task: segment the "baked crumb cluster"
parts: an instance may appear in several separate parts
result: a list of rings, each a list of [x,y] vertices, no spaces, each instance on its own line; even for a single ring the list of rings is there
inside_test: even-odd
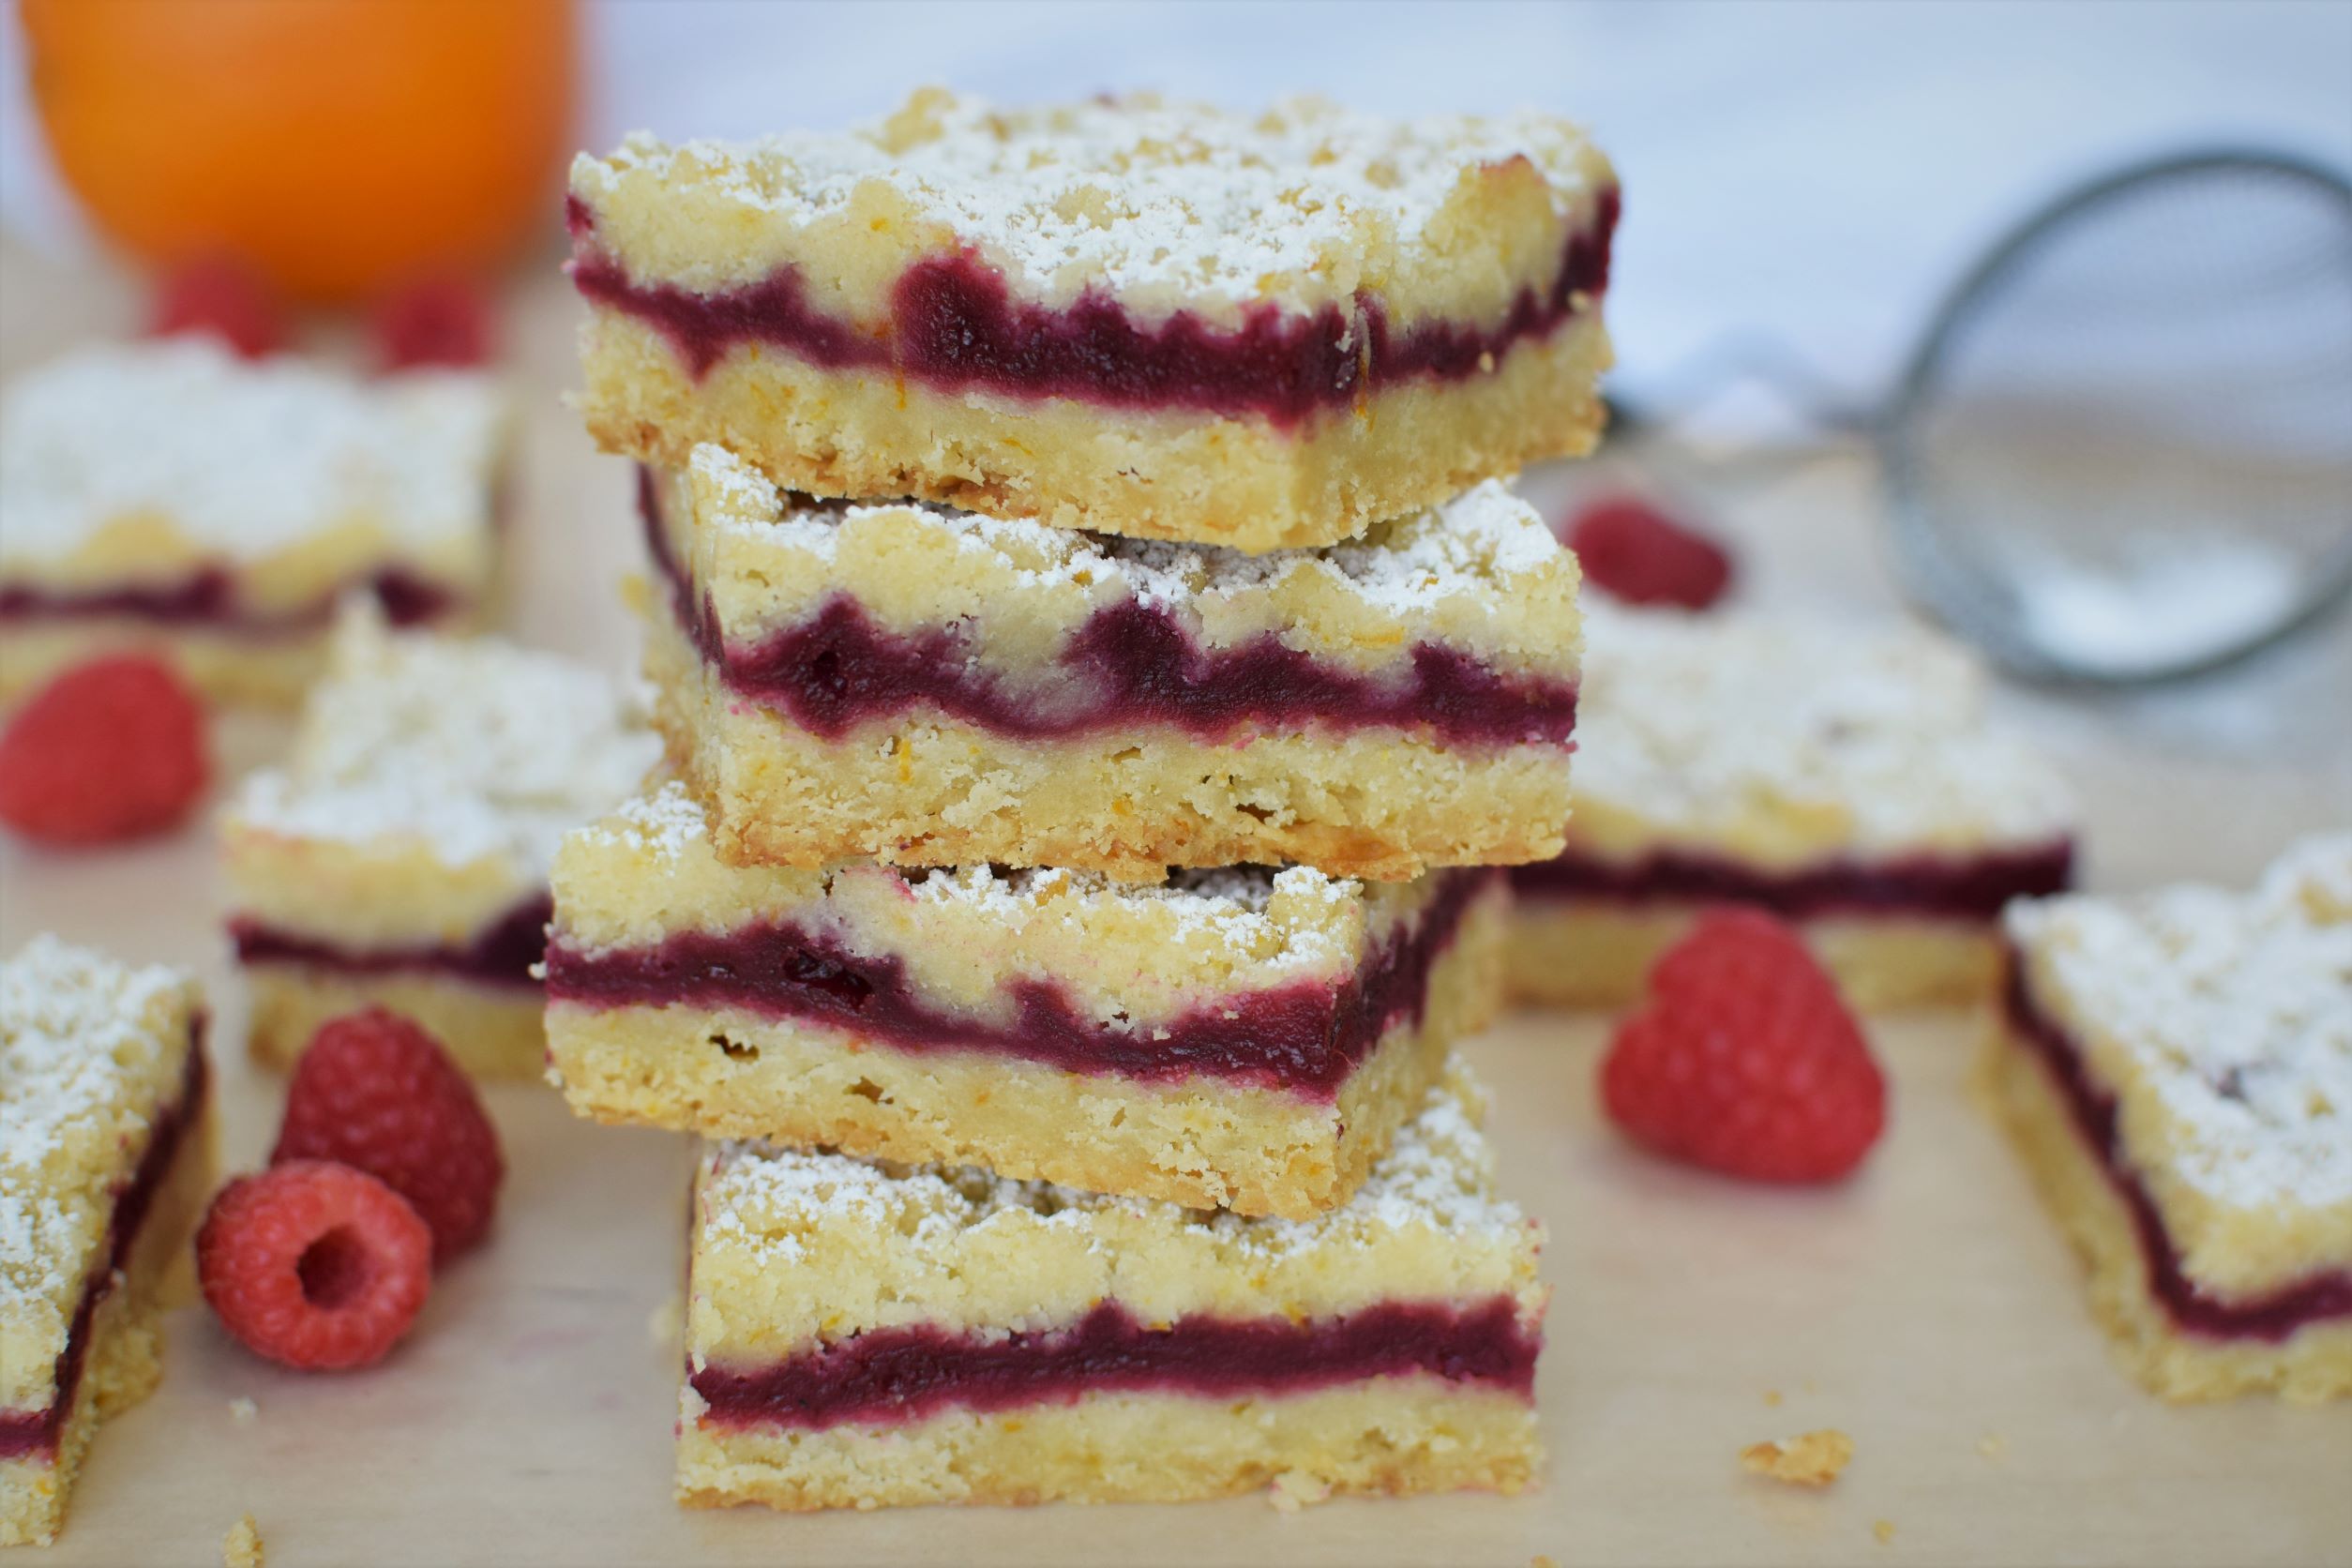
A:
[[[1760,1441],[1744,1448],[1740,1455],[1744,1469],[1786,1484],[1814,1488],[1823,1487],[1835,1481],[1854,1455],[1855,1444],[1849,1434],[1836,1428],[1823,1428],[1782,1439]]]
[[[2126,1367],[2160,1395],[2194,1400],[2267,1390],[2301,1401],[2352,1395],[2352,834],[2297,844],[2248,892],[2184,885],[2128,898],[2076,897],[2014,905],[2005,921],[2013,952],[2011,991],[1986,1063],[1997,1104],[2048,1203],[2088,1265],[2091,1304]]]
[[[1378,289],[1408,318],[1426,307],[1410,292],[1423,288],[1451,309],[1482,289],[1498,310],[1517,280],[1497,269],[1489,237],[1462,223],[1490,203],[1533,229],[1588,217],[1613,177],[1606,158],[1566,120],[1532,114],[1383,120],[1303,98],[1247,117],[1142,95],[1039,110],[1005,110],[934,89],[917,93],[890,118],[844,133],[792,132],[740,144],[698,140],[674,146],[640,132],[604,159],[583,155],[572,166],[572,192],[594,212],[597,243],[617,249],[639,273],[681,278],[701,290],[760,279],[782,262],[798,262],[841,293],[837,306],[856,313],[911,260],[969,247],[1003,274],[1018,297],[1060,306],[1094,288],[1138,310],[1199,310],[1227,320],[1263,301],[1297,311]]]

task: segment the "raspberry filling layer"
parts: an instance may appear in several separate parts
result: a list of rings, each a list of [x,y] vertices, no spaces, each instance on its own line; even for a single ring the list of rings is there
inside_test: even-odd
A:
[[[874,1330],[748,1373],[709,1365],[691,1374],[689,1382],[709,1406],[704,1425],[821,1429],[845,1424],[895,1425],[917,1422],[950,1409],[991,1411],[1074,1400],[1093,1392],[1153,1392],[1207,1398],[1297,1394],[1383,1376],[1428,1376],[1530,1396],[1541,1335],[1524,1325],[1511,1298],[1499,1297],[1469,1309],[1440,1304],[1385,1303],[1334,1319],[1296,1322],[1286,1317],[1237,1319],[1195,1314],[1159,1327],[1147,1326],[1116,1302],[1106,1302],[1063,1329],[982,1337],[922,1326]]]
[[[538,983],[530,972],[544,957],[553,903],[544,892],[521,902],[465,943],[355,949],[274,926],[249,915],[234,915],[228,924],[240,963],[291,963],[353,974],[435,973],[491,984],[535,988]]]
[[[1547,337],[1563,323],[1589,310],[1606,291],[1621,196],[1613,187],[1601,192],[1591,222],[1567,232],[1549,284],[1524,283],[1500,320],[1485,325],[1436,319],[1393,329],[1384,300],[1370,290],[1303,315],[1264,301],[1245,308],[1237,327],[1217,326],[1184,309],[1154,326],[1138,322],[1105,290],[1090,288],[1065,308],[1016,301],[1003,275],[969,249],[927,257],[910,265],[893,285],[887,317],[871,324],[834,315],[810,303],[799,269],[789,264],[757,282],[705,294],[669,281],[638,281],[596,241],[595,214],[575,197],[567,204],[574,285],[591,303],[635,318],[660,333],[697,381],[742,344],[764,345],[829,370],[861,369],[915,381],[946,393],[975,391],[1019,399],[1066,398],[1123,410],[1183,409],[1262,418],[1287,430],[1323,411],[1347,411],[1367,394],[1416,380],[1457,381],[1490,372],[1514,345]]]
[[[547,951],[550,1002],[596,1008],[683,1004],[819,1024],[906,1052],[967,1051],[1033,1062],[1066,1071],[1160,1082],[1215,1077],[1327,1102],[1398,1020],[1422,1020],[1433,968],[1451,946],[1470,904],[1498,881],[1493,871],[1478,868],[1442,872],[1420,916],[1382,941],[1356,972],[1338,984],[1318,979],[1222,995],[1164,1018],[1110,1023],[1087,1015],[1054,980],[1023,976],[1006,983],[1000,1017],[988,1018],[942,1006],[920,991],[897,954],[857,954],[837,938],[780,919],[719,933],[680,931],[653,947],[587,953],[556,938]]]
[[[1512,867],[1514,890],[1531,898],[1594,898],[1635,904],[1733,902],[1764,907],[1790,919],[1842,914],[1905,914],[1991,921],[2012,898],[2061,893],[2073,884],[2073,844],[2064,840],[2028,849],[1963,856],[1915,855],[1871,862],[1839,862],[1789,872],[1759,871],[1728,859],[1678,851],[1659,851],[1631,861],[1605,860],[1572,850],[1554,860]]]
[[[2147,1266],[2148,1289],[2179,1330],[2207,1337],[2282,1342],[2306,1325],[2352,1318],[2352,1273],[2339,1269],[2315,1273],[2257,1297],[2224,1299],[2209,1294],[2189,1275],[2150,1194],[2121,1155],[2117,1099],[2091,1077],[2080,1048],[2064,1028],[2042,1010],[2030,993],[2020,957],[2013,946],[2005,954],[2004,1011],[2011,1036],[2030,1048],[2051,1075],[2079,1133],[2130,1212]]]
[[[201,1115],[208,1090],[209,1071],[203,1045],[204,1021],[197,1019],[177,1098],[155,1117],[145,1151],[128,1183],[116,1193],[101,1266],[92,1270],[69,1323],[66,1344],[56,1362],[53,1400],[46,1409],[33,1411],[0,1411],[0,1461],[53,1453],[72,1411],[88,1355],[94,1315],[128,1262],[155,1197],[169,1175],[188,1132]]]
[[[21,585],[0,586],[0,623],[123,618],[159,626],[219,627],[256,637],[306,634],[329,626],[344,592],[372,593],[390,625],[406,627],[444,619],[459,607],[460,597],[447,587],[396,566],[378,571],[299,610],[260,614],[240,606],[234,578],[224,568],[211,565],[174,582],[62,594]]]
[[[1429,731],[1451,746],[1569,745],[1578,696],[1573,683],[1506,673],[1441,642],[1421,642],[1410,651],[1410,669],[1374,676],[1325,664],[1271,633],[1240,646],[1206,649],[1195,641],[1168,606],[1125,602],[1097,611],[1063,645],[1049,674],[1018,684],[988,671],[960,626],[940,626],[912,637],[882,629],[852,596],[834,595],[812,618],[748,645],[727,642],[706,598],[700,604],[669,542],[652,482],[640,479],[649,553],[669,585],[672,611],[703,659],[732,691],[787,715],[800,729],[832,741],[864,724],[926,709],[1014,739],[1046,741],[1144,726],[1172,727],[1202,739],[1229,739],[1254,730],[1287,731],[1307,722],[1342,731],[1380,728]]]

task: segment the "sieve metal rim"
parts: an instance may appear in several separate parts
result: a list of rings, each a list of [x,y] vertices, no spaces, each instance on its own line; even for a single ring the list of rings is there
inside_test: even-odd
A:
[[[2040,647],[2018,630],[2015,619],[2001,609],[1984,573],[1955,556],[1922,496],[1921,456],[1913,445],[1919,411],[1935,387],[1952,343],[1992,297],[1999,281],[2056,228],[2148,182],[2183,173],[2248,171],[2297,179],[2344,208],[2347,228],[2352,228],[2352,180],[2332,165],[2296,151],[2243,144],[2179,150],[2146,158],[2073,185],[2043,202],[1945,291],[1875,423],[1872,433],[1888,516],[1897,579],[1915,603],[1961,632],[2013,673],[2042,682],[2117,687],[2152,684],[2200,674],[2239,662],[2285,641],[2352,600],[2352,518],[2292,609],[2275,622],[2231,643],[2193,656],[2125,669],[2074,663]]]

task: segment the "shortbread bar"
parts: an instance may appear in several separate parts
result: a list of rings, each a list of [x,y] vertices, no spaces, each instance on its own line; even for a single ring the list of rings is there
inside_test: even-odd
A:
[[[1651,963],[1709,902],[1760,904],[1799,925],[1854,1004],[1877,1009],[1981,1002],[1992,993],[1998,968],[1997,915],[2010,898],[2060,892],[2072,883],[2074,817],[2067,789],[2028,746],[1988,721],[1982,669],[1945,641],[1912,631],[1883,632],[1751,614],[1693,615],[1590,604],[1572,818],[1562,855],[1512,870],[1516,899],[1509,964],[1514,991],[1529,1000],[1573,1005],[1618,1005],[1637,995]]]
[[[1566,818],[1579,650],[1576,565],[1530,506],[1491,482],[1438,509],[1378,525],[1359,543],[1269,556],[1093,535],[917,505],[792,503],[727,453],[705,445],[686,467],[644,487],[657,591],[648,596],[649,661],[673,757],[716,816],[720,852],[734,862],[815,866],[856,855],[912,866],[1056,866],[1156,882],[1168,867],[1294,861],[1335,874],[1404,881],[1436,866],[1515,862],[1558,852]]]
[[[865,862],[821,869],[728,867],[714,854],[701,808],[674,781],[565,840],[553,870],[555,922],[547,958],[550,1072],[576,1108],[596,1119],[823,1146],[878,1157],[968,1164],[1110,1192],[1302,1217],[1332,1207],[1356,1187],[1438,1073],[1449,1042],[1486,1023],[1496,1003],[1504,892],[1499,872],[1462,868],[1405,884],[1362,884],[1303,868],[1189,873],[1148,888],[1066,870],[904,872]]]
[[[1142,98],[1014,113],[927,90],[885,121],[853,132],[671,145],[636,134],[607,158],[579,158],[571,174],[572,278],[592,309],[582,340],[588,427],[607,448],[675,467],[704,441],[740,451],[784,487],[823,496],[918,498],[1093,531],[1263,550],[1327,545],[1541,459],[1589,450],[1603,421],[1594,382],[1610,358],[1600,314],[1619,201],[1610,166],[1571,124],[1543,115],[1385,122],[1300,100],[1250,118]]]
[[[2113,1338],[2119,1362],[2152,1391],[2177,1401],[2270,1391],[2301,1402],[2352,1396],[2352,833],[2299,844],[2247,894],[2187,885],[2128,900],[2077,897],[2020,903],[2006,915],[2009,972],[1987,1066],[1997,1103],[2044,1198],[2088,1266],[2091,1308]]]
[[[144,1399],[161,1377],[158,1314],[187,1288],[187,1244],[213,1180],[212,1129],[201,1000],[192,980],[167,968],[134,968],[43,935],[0,965],[0,1544],[48,1544],[59,1531],[81,1462],[99,1421]]]
[[[455,626],[477,618],[492,590],[498,545],[494,508],[507,445],[505,400],[493,379],[479,373],[431,369],[368,383],[294,358],[245,361],[210,338],[185,337],[83,349],[28,374],[9,390],[0,435],[0,702],[23,694],[63,668],[102,653],[143,650],[174,659],[200,687],[219,700],[291,705],[318,671],[339,598],[364,594],[397,624]]]
[[[435,1033],[468,1071],[483,1078],[533,1078],[544,1071],[543,993],[532,972],[543,954],[550,906],[547,879],[560,836],[629,798],[658,760],[659,743],[613,681],[576,661],[497,641],[388,633],[375,617],[358,612],[339,626],[328,674],[312,691],[288,763],[250,776],[222,818],[233,936],[250,997],[250,1050],[264,1062],[287,1066],[326,1019],[375,1004],[413,1017]]]
[[[1295,1501],[1338,1492],[1517,1491],[1541,1461],[1532,1392],[1547,1290],[1534,1276],[1542,1229],[1496,1195],[1476,1092],[1456,1069],[1432,1091],[1349,1203],[1311,1222],[1252,1219],[1004,1179],[972,1169],[894,1167],[746,1142],[706,1145],[695,1186],[678,1465],[680,1500],[695,1506],[756,1501],[785,1509],[1065,1500],[1179,1500],[1271,1488]]]

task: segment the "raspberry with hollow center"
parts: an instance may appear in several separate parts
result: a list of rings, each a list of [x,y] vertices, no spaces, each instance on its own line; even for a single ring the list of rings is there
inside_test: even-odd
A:
[[[482,1241],[490,1226],[504,1168],[496,1134],[472,1085],[430,1033],[413,1021],[379,1007],[332,1020],[319,1030],[296,1064],[272,1165],[291,1160],[333,1160],[370,1173],[404,1198],[431,1229],[436,1267]]]
[[[1576,555],[1587,580],[1612,597],[1628,604],[1670,605],[1692,611],[1707,610],[1726,592],[1733,572],[1730,555],[1713,540],[1666,515],[1648,502],[1630,496],[1611,496],[1586,505],[1566,528],[1563,540]]]
[[[1664,1154],[1736,1176],[1787,1183],[1828,1182],[1850,1174],[1878,1138],[1884,1125],[1886,1086],[1860,1029],[1833,985],[1792,929],[1762,911],[1728,907],[1706,912],[1651,970],[1648,1003],[1620,1026],[1601,1070],[1602,1099],[1609,1118],[1637,1140]]]
[[[487,364],[493,357],[493,335],[489,306],[478,290],[456,279],[433,279],[412,285],[385,298],[375,309],[370,325],[380,369],[386,372],[433,367],[473,368]]]
[[[300,1369],[341,1369],[370,1365],[387,1353],[412,1325],[430,1291],[431,1235],[425,1223],[398,1193],[367,1173],[327,1162],[297,1161],[233,1181],[217,1195],[197,1238],[198,1270],[204,1298],[232,1334],[258,1354]]]
[[[0,732],[0,821],[29,839],[58,846],[87,846],[133,838],[170,830],[184,821],[206,789],[209,773],[204,708],[172,666],[145,656],[116,656],[91,660],[56,677],[23,706]]]
[[[155,290],[147,335],[160,337],[210,332],[244,358],[261,358],[283,350],[289,334],[281,305],[268,284],[256,271],[231,258],[209,257],[185,262],[167,274]]]

